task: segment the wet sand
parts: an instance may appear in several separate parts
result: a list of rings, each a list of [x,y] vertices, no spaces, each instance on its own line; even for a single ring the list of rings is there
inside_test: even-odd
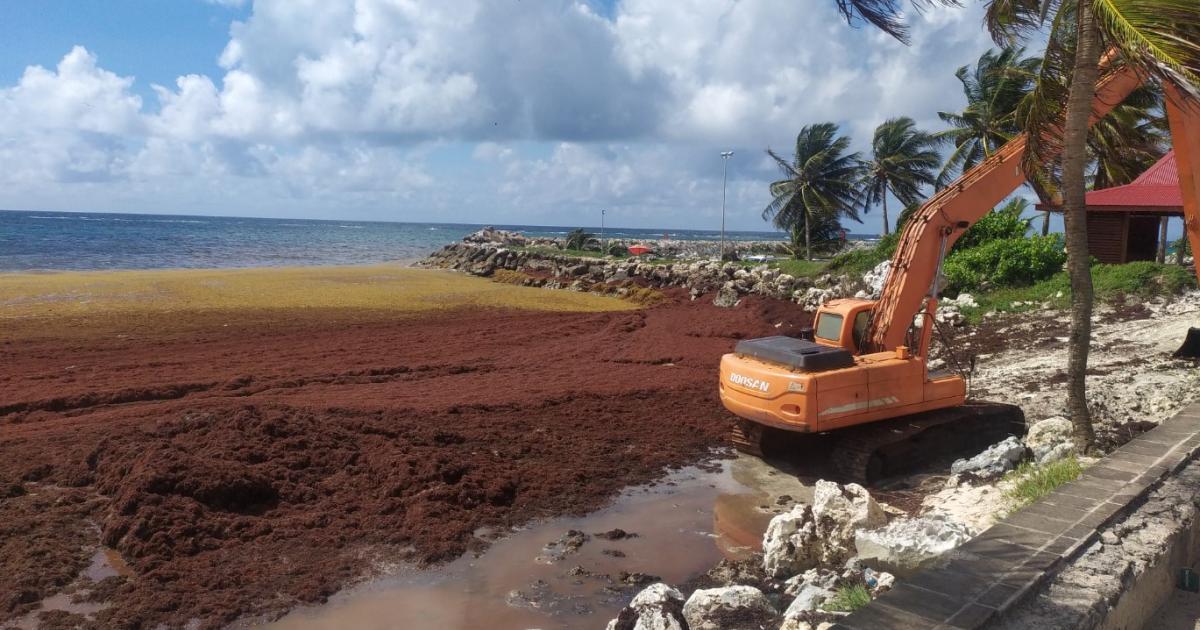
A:
[[[738,338],[789,331],[808,322],[795,306],[747,299],[736,309],[722,309],[678,295],[647,311],[597,296],[505,286],[458,275],[380,267],[309,270],[0,276],[0,352],[0,594],[0,622],[15,620],[66,589],[98,605],[88,616],[54,615],[63,624],[220,626],[240,619],[270,619],[296,607],[317,603],[369,576],[388,574],[400,565],[436,565],[488,547],[480,528],[501,532],[559,515],[581,515],[604,507],[625,488],[659,478],[666,468],[708,459],[730,426],[713,387],[718,359]],[[101,544],[118,553],[131,572],[98,582],[85,574]]]

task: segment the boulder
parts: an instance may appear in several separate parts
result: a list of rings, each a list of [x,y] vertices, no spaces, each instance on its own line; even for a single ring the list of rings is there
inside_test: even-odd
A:
[[[684,630],[685,626],[683,614],[684,599],[681,592],[663,583],[657,583],[649,586],[635,596],[628,606],[621,611],[616,619],[611,620],[607,626],[607,630]]]
[[[1064,417],[1056,416],[1037,422],[1030,427],[1025,438],[1025,444],[1032,452],[1035,462],[1040,465],[1052,462],[1069,456],[1075,453],[1072,437],[1073,428],[1070,421]]]
[[[864,275],[862,279],[867,288],[863,292],[867,299],[877,299],[879,298],[890,271],[891,261],[886,259]]]
[[[493,243],[507,245],[526,245],[526,237],[518,233],[497,229],[491,226],[487,226],[470,234],[463,238],[464,242],[471,243],[486,244]]]
[[[1006,472],[1014,468],[1025,455],[1026,447],[1015,436],[1011,436],[969,459],[959,459],[952,464],[951,471],[955,475],[969,473],[980,479],[993,479],[1001,476]]]
[[[859,529],[880,527],[886,523],[886,516],[880,507],[863,487],[857,484],[840,485],[820,479],[814,489],[812,505],[796,505],[791,511],[774,517],[769,524],[763,540],[764,570],[774,577],[787,577],[820,565],[839,566],[853,555],[854,532]]]
[[[940,514],[897,520],[881,528],[856,532],[854,542],[859,558],[870,565],[904,573],[910,573],[926,566],[943,554],[971,539],[973,534],[967,526]]]
[[[834,597],[839,576],[835,571],[823,569],[811,569],[789,579],[785,583],[785,593],[795,598],[785,613],[785,616],[792,616],[801,611],[813,611],[818,610],[823,602]]]
[[[769,523],[763,539],[764,568],[768,575],[776,577],[784,577],[794,575],[820,563],[821,553],[821,542],[816,529],[816,521],[810,505],[796,505],[789,512],[775,516]]]
[[[843,485],[819,479],[814,487],[812,509],[817,522],[817,531],[823,541],[821,558],[823,565],[838,566],[854,555],[853,548],[854,535],[857,530],[881,527],[887,522],[886,516],[878,504],[862,486],[854,483]]]
[[[734,627],[729,624],[730,619],[744,620],[748,622],[735,627],[751,626],[758,627],[751,620],[768,619],[774,617],[777,613],[760,590],[750,586],[736,585],[727,587],[697,590],[688,599],[683,608],[683,614],[690,630],[719,630],[723,628]]]
[[[738,292],[733,282],[726,282],[718,291],[713,303],[716,307],[731,308],[737,305],[739,301]]]
[[[824,289],[816,287],[810,287],[803,293],[797,301],[805,310],[814,311],[823,304],[836,296],[835,292],[831,289]]]

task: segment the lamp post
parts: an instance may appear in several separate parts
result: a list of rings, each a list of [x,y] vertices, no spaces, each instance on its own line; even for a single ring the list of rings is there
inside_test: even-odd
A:
[[[601,220],[601,236],[602,248],[601,257],[604,257],[608,255],[608,250],[606,240],[604,235],[605,233],[605,219],[606,209],[602,209],[601,212],[602,217]]]
[[[731,150],[721,152],[721,156],[723,160],[723,177],[722,196],[721,219],[721,238],[719,260],[723,262],[725,255],[725,219],[726,197],[727,175],[727,167],[729,158],[735,153]]]

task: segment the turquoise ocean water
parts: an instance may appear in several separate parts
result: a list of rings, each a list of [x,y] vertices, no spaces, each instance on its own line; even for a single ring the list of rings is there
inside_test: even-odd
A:
[[[354,264],[417,259],[483,226],[466,224],[374,222],[131,214],[0,211],[0,271],[189,268]],[[670,238],[684,240],[716,240],[720,233],[713,230],[673,230],[608,227],[605,233],[612,238],[653,239],[669,234]],[[567,227],[508,225],[495,225],[500,228],[520,231],[529,236],[560,237],[572,229]],[[727,232],[728,238],[752,240],[784,240],[782,232]]]

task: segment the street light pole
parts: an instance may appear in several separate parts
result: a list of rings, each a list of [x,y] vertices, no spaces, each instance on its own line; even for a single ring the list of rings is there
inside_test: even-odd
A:
[[[602,208],[601,215],[602,213],[601,226],[601,237],[603,252],[602,250],[601,256],[603,257],[608,255],[608,249],[605,237],[605,216],[606,210]]]
[[[721,220],[721,239],[719,260],[723,262],[725,257],[725,220],[726,198],[727,172],[728,160],[735,153],[732,151],[725,151],[720,154],[723,160],[723,176],[722,197]]]

